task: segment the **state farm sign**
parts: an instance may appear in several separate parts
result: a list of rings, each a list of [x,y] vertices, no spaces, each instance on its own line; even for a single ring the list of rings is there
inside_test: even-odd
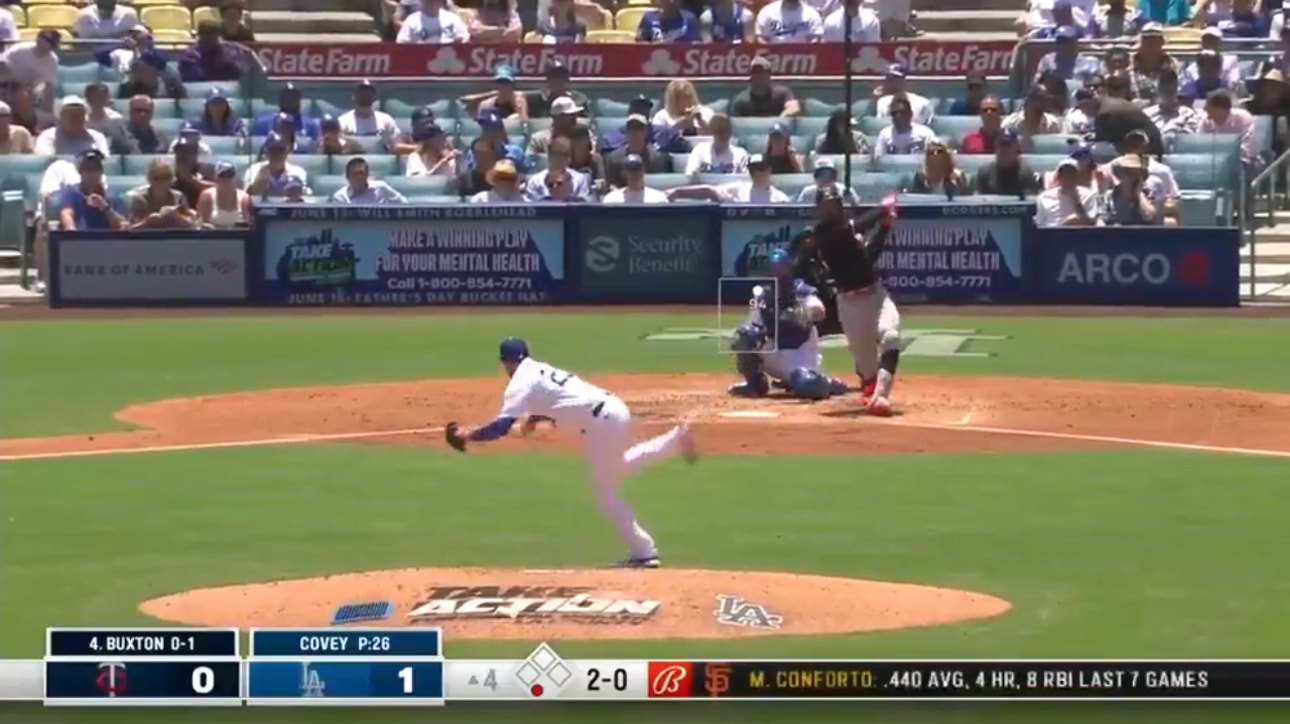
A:
[[[692,78],[745,77],[754,59],[764,58],[778,76],[833,77],[845,75],[847,59],[840,44],[762,45],[670,44],[588,44],[563,46],[496,44],[426,45],[370,44],[335,45],[311,44],[256,44],[253,50],[271,78],[487,78],[501,65],[511,66],[520,77],[540,77],[546,67],[557,60],[567,66],[575,77],[624,79],[688,77]],[[863,45],[849,61],[853,75],[882,75],[892,64],[903,64],[912,75],[936,77],[961,77],[973,70],[1000,77],[1011,73],[1015,46],[1009,41],[974,42],[919,40]]]

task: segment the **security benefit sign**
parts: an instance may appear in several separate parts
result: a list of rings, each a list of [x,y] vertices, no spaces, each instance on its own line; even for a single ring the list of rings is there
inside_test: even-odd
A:
[[[920,303],[1004,303],[1021,301],[1023,290],[1023,237],[1030,208],[1023,204],[950,204],[901,207],[899,219],[877,264],[886,286],[898,301]],[[723,274],[727,276],[764,276],[766,257],[773,248],[790,246],[814,224],[814,210],[800,207],[781,206],[777,207],[725,207],[721,233]]]
[[[588,301],[697,303],[715,300],[718,248],[713,238],[717,220],[711,207],[696,205],[673,207],[647,206],[578,207],[575,219],[579,255],[579,295]]]
[[[1117,227],[1089,229],[1040,229],[1034,247],[1036,276],[1035,292],[1038,303],[1183,306],[1237,306],[1239,302],[1239,230],[1234,228]]]
[[[265,257],[265,296],[270,303],[311,306],[507,305],[546,304],[556,300],[563,280],[564,223],[556,217],[542,217],[538,207],[278,207],[263,221]]]

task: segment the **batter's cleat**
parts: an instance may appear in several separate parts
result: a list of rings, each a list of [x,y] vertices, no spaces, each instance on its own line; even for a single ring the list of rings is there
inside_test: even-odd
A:
[[[884,397],[873,397],[868,402],[866,406],[868,415],[879,417],[891,417],[893,413],[890,401]]]
[[[766,396],[768,392],[763,386],[756,386],[746,382],[731,385],[728,389],[728,394],[739,397],[758,398]]]
[[[612,564],[610,568],[621,569],[657,569],[661,567],[661,560],[656,556],[653,557],[643,558],[630,557]]]

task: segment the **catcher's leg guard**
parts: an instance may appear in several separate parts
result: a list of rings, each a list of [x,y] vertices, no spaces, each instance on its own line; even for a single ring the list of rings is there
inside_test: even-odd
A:
[[[768,394],[770,390],[770,385],[767,377],[763,371],[763,361],[760,354],[754,353],[738,353],[736,357],[736,369],[743,376],[745,381],[731,386],[728,391],[734,395],[740,396],[759,397]]]
[[[830,395],[830,379],[812,370],[805,368],[797,368],[791,374],[789,380],[789,389],[796,397],[809,400],[820,400],[827,399]]]
[[[839,395],[845,395],[848,391],[848,387],[846,383],[839,379],[835,378],[829,378],[829,390],[830,396]]]

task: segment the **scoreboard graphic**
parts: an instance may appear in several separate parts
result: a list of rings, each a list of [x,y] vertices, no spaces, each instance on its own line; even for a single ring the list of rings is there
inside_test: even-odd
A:
[[[445,659],[442,630],[344,627],[313,629],[160,628],[154,629],[49,629],[44,660],[0,660],[0,700],[40,700],[50,706],[439,706],[455,701],[802,700],[1290,700],[1290,660],[1181,661],[1177,660],[802,660],[798,661],[594,660],[562,658],[554,646],[540,643],[524,660]]]

